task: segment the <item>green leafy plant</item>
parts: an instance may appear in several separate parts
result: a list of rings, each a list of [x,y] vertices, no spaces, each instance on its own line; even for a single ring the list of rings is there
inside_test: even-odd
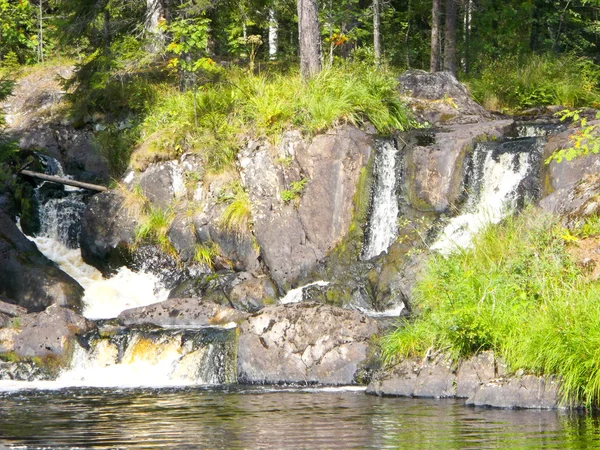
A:
[[[174,217],[173,212],[169,209],[165,210],[155,207],[149,207],[148,212],[141,217],[140,222],[136,230],[135,240],[137,244],[144,242],[149,242],[158,245],[164,252],[176,256],[176,252],[168,238],[168,232]]]
[[[195,245],[194,260],[197,262],[206,266],[212,270],[214,266],[213,260],[220,254],[220,250],[219,245],[212,241]]]
[[[554,160],[559,163],[564,159],[570,161],[574,158],[590,154],[597,154],[600,150],[600,124],[589,124],[587,118],[581,116],[581,110],[565,110],[556,114],[562,122],[569,119],[576,123],[579,129],[570,136],[572,146],[564,149],[559,149],[552,154],[546,161],[547,164]],[[600,119],[600,111],[596,115],[596,119]]]
[[[224,194],[218,199],[227,204],[220,217],[219,224],[222,229],[232,232],[240,236],[246,235],[250,232],[252,214],[251,209],[251,204],[247,194],[244,190],[239,181],[235,181],[226,188]]]
[[[286,203],[293,201],[299,201],[300,198],[308,180],[305,177],[300,180],[295,182],[290,182],[290,189],[281,191],[281,196],[282,200]]]
[[[581,402],[589,406],[600,403],[600,361],[595,354],[600,342],[600,306],[597,301],[600,291],[600,285],[570,256],[569,249],[574,243],[570,236],[598,231],[598,218],[588,219],[589,224],[567,232],[555,219],[531,209],[516,218],[510,218],[502,224],[489,227],[475,239],[473,248],[444,257],[437,254],[430,255],[424,275],[415,288],[415,315],[382,340],[384,359],[389,363],[408,356],[421,356],[432,351],[442,351],[455,359],[469,356],[484,350],[492,350],[508,364],[510,370],[522,369],[531,373],[558,376],[561,380],[561,392],[564,403]]]

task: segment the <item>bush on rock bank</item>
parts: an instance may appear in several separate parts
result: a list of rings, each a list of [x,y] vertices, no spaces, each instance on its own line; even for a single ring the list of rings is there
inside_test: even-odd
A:
[[[561,396],[563,404],[583,404],[589,407],[600,404],[600,299],[600,284],[594,279],[596,260],[584,258],[582,263],[576,260],[587,247],[597,246],[600,235],[600,223],[596,215],[570,230],[561,226],[556,218],[544,215],[533,209],[528,209],[520,216],[508,219],[500,225],[490,226],[475,239],[472,248],[456,252],[448,257],[431,254],[424,275],[415,288],[415,308],[417,315],[383,339],[383,354],[387,362],[391,363],[403,357],[424,355],[433,351],[442,351],[455,359],[468,357],[484,350],[492,350],[506,362],[509,370],[515,371],[519,369],[539,375],[558,375],[561,380]]]

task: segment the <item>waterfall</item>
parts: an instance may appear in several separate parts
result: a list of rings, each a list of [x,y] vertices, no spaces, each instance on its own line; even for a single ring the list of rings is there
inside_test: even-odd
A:
[[[370,215],[365,234],[365,242],[361,256],[363,260],[368,260],[388,250],[396,238],[398,229],[397,223],[399,210],[396,193],[398,183],[396,165],[398,150],[392,139],[379,139],[376,144],[376,152],[374,160],[374,184],[370,209]]]
[[[522,138],[503,142],[480,143],[476,145],[472,157],[472,169],[466,184],[468,197],[460,214],[450,219],[435,242],[431,245],[431,249],[446,255],[458,249],[469,247],[474,235],[487,225],[498,223],[515,209],[524,196],[535,196],[534,188],[526,189],[524,185],[525,179],[536,172],[543,148],[543,140],[539,138]]]
[[[78,243],[81,226],[81,218],[86,206],[85,202],[87,194],[80,189],[67,186],[62,186],[43,181],[35,190],[35,199],[37,200],[41,227],[39,236],[29,237],[46,257],[58,264],[61,269],[77,281],[85,290],[83,300],[84,306],[83,315],[90,319],[107,319],[117,317],[123,310],[140,306],[144,306],[166,300],[169,292],[156,276],[146,271],[134,272],[126,267],[120,268],[115,275],[105,279],[98,270],[83,261]],[[40,156],[48,174],[68,177],[59,162],[55,159],[44,155]],[[53,198],[46,198],[49,192]]]
[[[329,282],[320,280],[305,285],[288,291],[286,295],[279,300],[279,304],[287,304],[298,303],[304,300],[304,290],[314,286],[319,287],[324,287],[329,285]]]
[[[237,379],[235,354],[236,350],[236,330],[227,328],[209,327],[196,329],[155,329],[151,330],[125,329],[109,337],[103,337],[95,335],[82,338],[82,345],[75,345],[70,367],[62,372],[55,381],[18,381],[4,380],[0,381],[0,390],[29,389],[59,389],[67,387],[129,388],[146,387],[167,387],[201,385],[215,385],[235,383]]]

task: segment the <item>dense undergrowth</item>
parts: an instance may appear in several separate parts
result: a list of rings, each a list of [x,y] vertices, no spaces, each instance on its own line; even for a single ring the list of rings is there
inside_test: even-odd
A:
[[[536,374],[558,375],[561,380],[562,398],[565,403],[582,403],[588,406],[598,406],[600,400],[600,283],[591,279],[589,270],[577,263],[570,255],[570,250],[584,239],[600,236],[600,220],[596,217],[589,219],[575,230],[568,230],[560,226],[556,219],[529,209],[518,217],[508,219],[500,225],[490,226],[476,238],[472,248],[444,257],[438,254],[431,254],[423,277],[415,288],[416,316],[383,339],[383,353],[388,364],[403,357],[424,355],[428,351],[441,351],[455,359],[469,356],[484,350],[492,350],[505,360],[511,370],[523,369]]]
[[[210,170],[219,171],[232,164],[245,139],[263,137],[276,140],[285,129],[296,128],[307,134],[321,132],[336,124],[347,123],[361,125],[368,121],[381,133],[407,129],[410,123],[407,109],[401,102],[395,89],[396,81],[390,73],[358,65],[346,64],[324,71],[308,82],[303,82],[297,73],[267,73],[254,75],[240,69],[229,69],[219,82],[205,84],[197,89],[181,93],[176,87],[163,85],[159,88],[158,101],[140,125],[142,144],[133,155],[133,164],[142,169],[148,162],[176,157],[187,150],[203,155]]]
[[[557,56],[545,54],[540,55],[532,54],[518,59],[509,57],[488,62],[480,73],[468,81],[474,99],[490,110],[503,111],[516,111],[534,107],[553,105],[560,105],[567,107],[595,106],[600,100],[600,68],[589,59],[567,54]]]

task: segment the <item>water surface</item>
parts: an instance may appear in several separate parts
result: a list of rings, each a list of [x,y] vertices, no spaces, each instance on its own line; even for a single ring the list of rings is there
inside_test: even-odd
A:
[[[33,448],[43,446],[63,447],[128,448],[250,448],[255,449],[310,448],[591,448],[600,446],[599,420],[588,415],[551,411],[500,410],[467,408],[460,401],[372,397],[358,391],[330,389],[277,389],[229,387],[225,388],[141,389],[129,390],[71,389],[55,391],[23,391],[0,394],[0,444]]]

